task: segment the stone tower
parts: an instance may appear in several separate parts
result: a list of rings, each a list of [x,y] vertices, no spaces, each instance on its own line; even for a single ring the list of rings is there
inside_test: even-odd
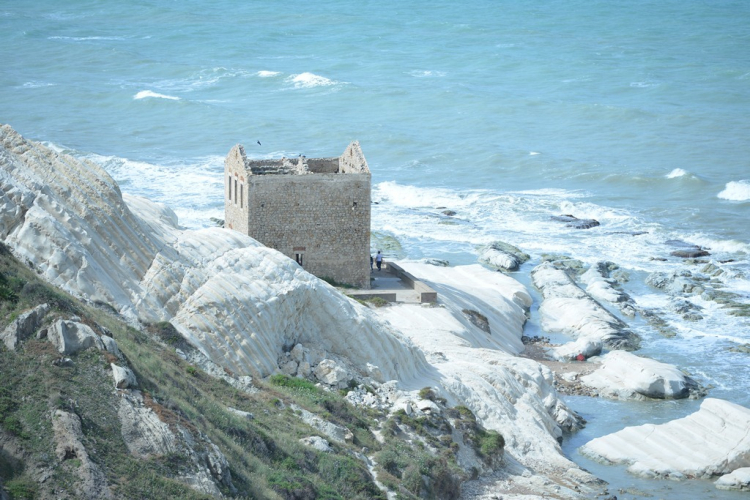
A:
[[[370,202],[371,174],[359,144],[357,141],[351,143],[340,157],[324,158],[288,158],[265,160],[248,160],[243,147],[238,144],[231,149],[225,161],[225,226],[249,235],[263,244],[284,253],[314,275],[363,288],[370,287]]]

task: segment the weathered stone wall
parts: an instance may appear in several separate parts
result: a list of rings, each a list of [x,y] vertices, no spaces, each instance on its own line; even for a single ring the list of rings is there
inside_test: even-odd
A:
[[[369,240],[370,220],[370,172],[358,143],[352,142],[341,157],[325,158],[298,158],[274,160],[247,160],[243,147],[238,145],[231,150],[225,161],[225,227],[245,233],[267,246],[276,249],[302,265],[307,271],[321,278],[331,278],[338,282],[365,288],[370,286]]]
[[[369,169],[358,141],[352,141],[340,158],[339,172],[348,174],[357,173],[369,173]]]
[[[225,210],[225,227],[239,231],[248,235],[247,203],[248,197],[247,184],[246,180],[248,176],[245,165],[246,163],[246,157],[244,149],[241,145],[236,145],[230,151],[225,161],[224,186]]]
[[[354,175],[322,174],[291,176],[251,176],[248,218],[248,234],[265,245],[276,249],[295,260],[300,254],[303,267],[316,276],[332,278],[338,282],[369,289],[370,277],[369,249],[370,199],[370,173]]]

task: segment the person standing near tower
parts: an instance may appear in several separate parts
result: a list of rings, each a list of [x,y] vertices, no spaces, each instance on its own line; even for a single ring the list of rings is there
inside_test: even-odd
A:
[[[379,271],[381,271],[382,259],[382,254],[380,250],[378,250],[376,257],[376,262],[378,270]]]

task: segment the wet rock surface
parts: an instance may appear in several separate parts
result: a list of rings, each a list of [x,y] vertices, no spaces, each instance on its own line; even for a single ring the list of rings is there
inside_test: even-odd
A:
[[[600,225],[599,221],[592,219],[579,219],[574,216],[569,214],[557,216],[552,216],[551,219],[555,221],[565,223],[566,227],[577,229],[589,229]]]

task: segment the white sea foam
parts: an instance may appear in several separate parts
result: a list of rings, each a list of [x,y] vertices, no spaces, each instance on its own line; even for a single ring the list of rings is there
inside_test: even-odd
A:
[[[137,100],[148,98],[158,98],[172,100],[180,100],[179,97],[162,94],[158,93],[148,90],[144,90],[137,93],[132,99]]]
[[[750,200],[750,180],[741,180],[739,181],[732,181],[726,184],[725,189],[718,194],[717,197],[723,199],[733,201],[746,201]]]
[[[541,154],[538,152],[532,151],[528,153],[530,154],[528,155],[533,156]]]
[[[655,87],[659,85],[659,83],[650,81],[642,81],[638,82],[632,82],[630,83],[630,87],[637,88],[646,88]]]
[[[685,170],[681,168],[675,168],[668,174],[665,177],[669,179],[681,177],[686,176],[691,174]]]
[[[51,36],[47,38],[50,40],[59,40],[82,41],[122,41],[127,38],[120,36],[89,36],[81,37],[59,36]]]
[[[338,82],[309,72],[305,72],[300,74],[292,75],[287,79],[288,82],[293,83],[295,88],[310,88],[324,86],[329,86],[337,84]]]
[[[420,78],[431,77],[444,77],[447,73],[443,71],[423,70],[414,70],[408,73],[411,74],[409,75]]]
[[[210,217],[223,218],[223,156],[213,156],[195,159],[186,163],[158,164],[142,161],[136,161],[119,157],[90,154],[83,157],[100,165],[117,180],[123,192],[145,197],[157,202],[164,203],[176,212],[181,226],[196,229],[213,226]]]
[[[276,71],[261,70],[256,73],[257,76],[263,78],[275,77],[281,74],[280,72]]]
[[[34,81],[30,81],[25,83],[20,87],[25,88],[40,88],[52,86],[56,86],[58,84],[53,83]]]

